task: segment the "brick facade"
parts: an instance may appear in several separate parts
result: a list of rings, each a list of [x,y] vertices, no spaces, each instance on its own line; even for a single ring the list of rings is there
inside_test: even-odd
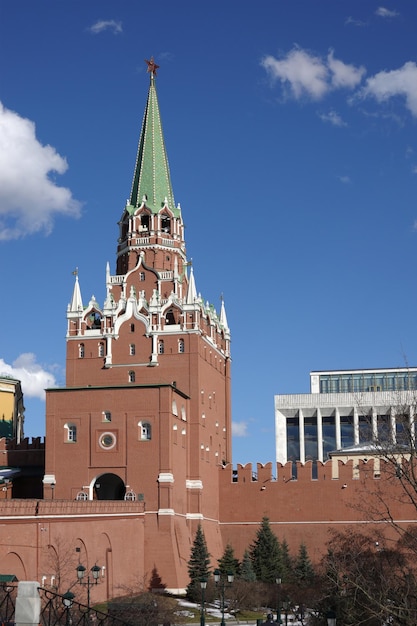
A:
[[[360,467],[359,477],[353,478],[353,461],[339,466],[339,478],[333,478],[331,463],[319,464],[317,481],[312,479],[311,464],[297,465],[297,480],[293,480],[291,463],[284,466],[239,466],[236,474],[231,467],[231,382],[230,335],[223,301],[219,313],[196,292],[193,271],[186,257],[181,210],[174,203],[162,135],[154,78],[152,74],[131,195],[121,215],[115,276],[106,268],[106,301],[100,306],[93,297],[84,307],[78,274],[68,311],[66,387],[47,390],[45,466],[42,494],[31,499],[3,499],[0,506],[1,541],[0,560],[2,571],[66,591],[75,581],[75,568],[79,561],[89,569],[95,564],[103,568],[103,582],[92,590],[94,602],[119,595],[148,580],[154,568],[170,591],[183,591],[188,582],[187,564],[198,523],[202,524],[214,567],[228,542],[232,545],[238,559],[253,540],[262,517],[267,514],[280,540],[285,538],[293,552],[304,542],[312,559],[316,562],[324,552],[329,530],[367,523],[364,511],[351,505],[372,500],[374,488],[392,489],[371,473],[369,464]],[[395,511],[399,522],[412,518],[415,512],[404,507]]]

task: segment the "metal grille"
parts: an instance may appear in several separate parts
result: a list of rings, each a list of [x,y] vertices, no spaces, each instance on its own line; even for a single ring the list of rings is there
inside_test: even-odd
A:
[[[17,584],[4,583],[0,583],[0,622],[6,626],[10,624],[14,624],[15,605],[17,592]]]
[[[39,588],[41,600],[41,607],[40,626],[54,626],[58,625],[73,626],[130,626],[128,623],[101,611],[73,601],[71,607],[68,608],[64,606],[64,597],[47,589]]]

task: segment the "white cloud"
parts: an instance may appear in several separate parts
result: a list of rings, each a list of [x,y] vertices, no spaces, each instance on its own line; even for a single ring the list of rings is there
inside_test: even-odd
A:
[[[239,437],[244,437],[248,436],[247,427],[248,429],[247,423],[245,422],[237,422],[233,421],[232,424],[232,436]]]
[[[43,146],[36,138],[34,123],[5,108],[0,101],[0,240],[15,239],[41,231],[48,234],[52,231],[53,219],[56,214],[64,214],[74,217],[79,217],[81,204],[73,198],[70,190],[56,185],[49,177],[50,172],[64,174],[68,167],[66,160],[50,145]]]
[[[348,100],[351,104],[359,98],[373,97],[380,103],[385,102],[394,97],[400,97],[404,99],[406,108],[417,118],[417,64],[413,61],[408,61],[399,69],[388,71],[382,71],[367,79],[362,88],[360,84],[366,72],[363,66],[357,67],[335,58],[333,50],[329,51],[326,59],[319,57],[299,48],[294,48],[285,57],[278,59],[270,55],[263,58],[261,64],[273,81],[280,81],[283,88],[288,88],[291,95],[297,100],[307,96],[315,101],[322,99],[330,93],[343,88],[354,92]],[[328,121],[336,125],[343,125],[341,118],[333,113],[328,116],[321,116],[324,121]]]
[[[412,167],[412,172],[413,174],[417,174],[417,165],[416,165]]]
[[[328,66],[331,73],[331,81],[334,88],[344,88],[353,89],[361,82],[362,78],[366,72],[365,68],[361,66],[358,68],[351,64],[346,64],[339,60],[334,58],[334,54],[332,50],[328,54],[327,60]]]
[[[375,12],[376,15],[380,17],[387,18],[397,17],[399,14],[398,12],[394,10],[390,10],[384,7],[378,7],[376,11]]]
[[[93,33],[96,34],[100,33],[106,30],[111,30],[115,34],[119,34],[123,32],[122,23],[114,20],[99,20],[91,26],[89,30]]]
[[[362,27],[367,25],[366,22],[356,19],[351,16],[350,16],[345,20],[345,24],[347,24],[347,25],[351,24],[355,26]]]
[[[40,365],[36,363],[36,356],[32,353],[23,353],[11,365],[7,364],[3,359],[0,359],[0,375],[10,376],[21,381],[23,394],[27,397],[34,397],[45,400],[45,388],[56,386],[56,381],[54,376]]]
[[[391,98],[399,96],[405,98],[406,106],[413,116],[417,117],[417,66],[415,62],[408,61],[400,69],[389,71],[383,71],[378,73],[374,76],[367,79],[365,87],[361,91],[359,95],[363,97],[373,96],[379,102],[387,101]]]
[[[342,127],[347,126],[346,121],[345,123],[339,114],[332,110],[327,113],[325,113],[319,114],[319,116],[322,121],[331,123],[332,125]]]
[[[342,88],[352,89],[359,84],[365,72],[363,67],[358,68],[334,58],[334,52],[330,51],[326,60],[299,48],[294,48],[283,59],[277,59],[270,55],[263,58],[261,64],[273,80],[280,80],[283,86],[288,85],[293,96],[297,99],[307,95],[314,100],[320,100],[330,91]]]
[[[309,54],[301,49],[295,48],[284,58],[280,60],[270,55],[263,58],[261,64],[269,74],[273,80],[280,80],[282,84],[289,83],[293,96],[298,99],[304,95],[308,95],[317,100],[322,98],[329,89],[328,80],[328,69],[320,58]]]
[[[349,176],[343,175],[345,176],[340,176],[338,177],[340,182],[342,182],[344,184],[350,184],[351,182],[351,180]]]

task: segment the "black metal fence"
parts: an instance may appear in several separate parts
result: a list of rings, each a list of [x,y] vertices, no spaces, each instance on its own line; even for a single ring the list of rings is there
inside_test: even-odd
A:
[[[41,600],[41,609],[40,626],[55,626],[59,625],[72,626],[131,626],[130,624],[111,615],[71,600],[71,607],[64,604],[66,597],[44,588],[39,588]]]
[[[40,626],[131,626],[131,624],[109,614],[81,604],[75,601],[71,600],[71,607],[64,604],[65,597],[50,590],[42,588],[39,588],[41,604]],[[15,622],[15,610],[17,594],[17,583],[0,583],[0,626],[14,626]]]
[[[1,582],[0,585],[0,623],[6,626],[10,624],[14,624],[15,605],[17,593],[17,584]]]

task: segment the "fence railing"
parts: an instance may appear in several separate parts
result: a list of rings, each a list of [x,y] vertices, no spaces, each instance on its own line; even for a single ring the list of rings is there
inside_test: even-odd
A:
[[[10,583],[2,582],[0,585],[0,623],[4,624],[5,626],[11,623],[14,623],[15,607],[17,592],[17,583]]]
[[[41,607],[40,626],[55,626],[59,625],[72,626],[131,626],[129,623],[102,611],[96,609],[79,603],[73,600],[71,602],[71,606],[67,606],[63,603],[66,597],[44,588],[39,588],[41,600]]]

